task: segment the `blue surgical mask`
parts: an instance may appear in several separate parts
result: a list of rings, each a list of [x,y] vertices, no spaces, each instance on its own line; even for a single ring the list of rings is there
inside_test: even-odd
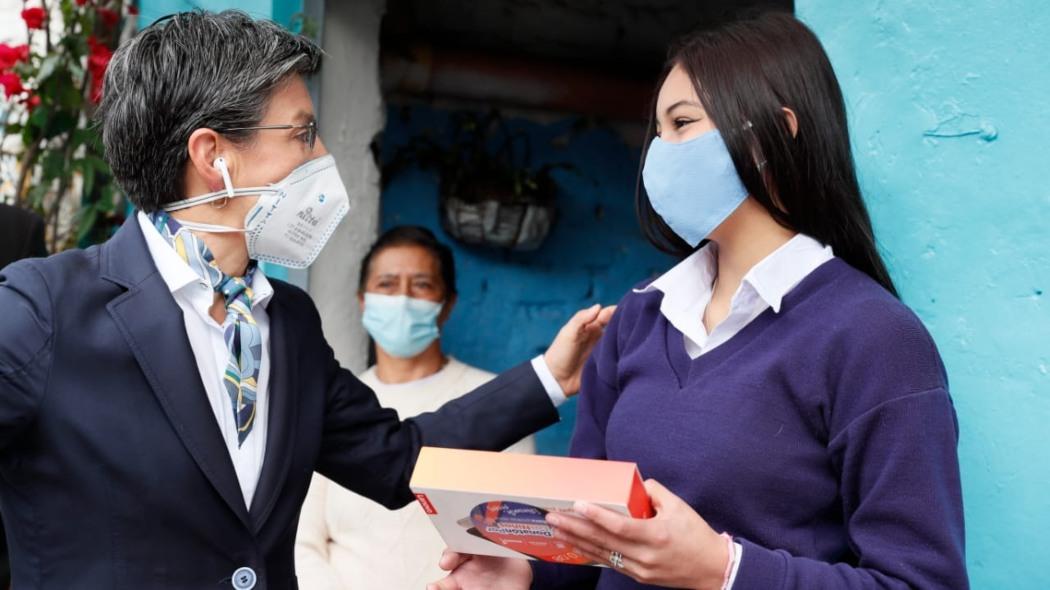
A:
[[[737,173],[729,152],[718,130],[712,130],[692,139],[678,143],[670,143],[655,136],[648,150],[643,170],[643,182],[653,208],[673,231],[691,246],[696,247],[705,239],[743,203],[748,193]]]
[[[391,296],[374,293],[365,293],[363,319],[365,329],[382,349],[391,355],[401,358],[411,358],[421,353],[441,335],[437,322],[443,306],[439,303],[403,296]]]

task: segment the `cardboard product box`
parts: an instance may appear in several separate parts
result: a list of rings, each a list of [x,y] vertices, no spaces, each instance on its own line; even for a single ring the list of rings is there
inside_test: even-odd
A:
[[[547,512],[571,512],[574,501],[587,501],[636,518],[650,518],[654,513],[635,463],[424,447],[420,453],[410,485],[418,501],[450,548],[460,553],[541,560],[580,565],[605,565],[593,562],[574,552],[572,547],[553,539],[552,528],[544,521]]]

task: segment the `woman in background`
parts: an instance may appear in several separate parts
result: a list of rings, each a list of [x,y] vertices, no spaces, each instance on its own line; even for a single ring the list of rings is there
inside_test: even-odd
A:
[[[358,298],[363,310],[363,324],[375,343],[375,364],[358,378],[374,390],[381,405],[397,410],[403,418],[431,411],[490,380],[494,375],[443,354],[439,335],[457,300],[453,252],[424,227],[404,226],[388,230],[374,243],[362,262]],[[300,587],[311,590],[383,590],[424,587],[427,582],[442,574],[436,563],[445,544],[423,511],[414,504],[392,512],[315,474],[301,514],[296,546],[296,568]],[[508,449],[514,452],[534,453],[534,442],[530,436]]]

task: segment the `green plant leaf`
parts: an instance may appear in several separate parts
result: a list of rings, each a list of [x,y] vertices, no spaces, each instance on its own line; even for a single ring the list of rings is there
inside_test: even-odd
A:
[[[77,123],[77,119],[72,113],[63,110],[56,113],[45,133],[45,138],[49,139],[68,132],[75,128]]]
[[[40,67],[36,80],[38,87],[43,85],[56,71],[62,58],[60,54],[51,54],[45,57]]]
[[[84,157],[85,162],[89,163],[97,172],[110,173],[110,169],[107,163],[101,158],[93,154],[89,154]]]
[[[43,182],[32,187],[28,192],[28,200],[33,209],[39,210],[42,209],[43,200],[50,188],[50,182]]]
[[[61,0],[60,7],[64,23],[66,23],[66,39],[73,38],[72,32],[72,28],[74,25],[75,16],[73,10],[72,2],[68,0]]]
[[[78,128],[71,131],[70,140],[74,150],[78,147],[92,141],[91,134],[89,130],[82,128]]]
[[[96,207],[92,205],[87,205],[81,209],[81,213],[78,226],[76,243],[81,243],[89,236],[95,225],[98,215],[98,211]]]
[[[59,101],[62,106],[72,111],[79,111],[84,99],[82,93],[75,83],[71,80],[70,75],[67,71],[63,76],[67,80],[63,80],[64,83],[59,85]]]
[[[61,150],[50,150],[45,152],[41,163],[44,183],[47,183],[66,174],[64,155]]]
[[[83,199],[87,199],[91,196],[95,181],[96,173],[95,167],[87,163],[83,160],[79,160],[74,164],[79,164],[78,167],[82,175],[82,195]]]
[[[118,203],[116,185],[111,181],[110,181],[101,187],[100,192],[100,202],[104,202],[109,204],[105,211],[113,211]]]
[[[110,214],[116,211],[117,203],[115,196],[114,185],[111,183],[103,186],[99,192],[100,196],[99,200],[95,204],[96,208],[102,213]]]
[[[35,127],[41,131],[45,129],[52,114],[52,109],[49,105],[43,104],[36,108],[30,116],[28,120],[27,128]]]
[[[73,140],[75,146],[84,145],[89,153],[100,153],[104,150],[101,141],[101,137],[97,129],[90,125],[90,122],[87,127],[76,128],[73,132]]]

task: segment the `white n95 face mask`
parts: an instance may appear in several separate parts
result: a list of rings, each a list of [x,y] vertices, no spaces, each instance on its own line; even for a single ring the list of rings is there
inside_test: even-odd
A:
[[[259,195],[258,203],[246,214],[244,229],[178,220],[181,225],[193,231],[220,233],[227,232],[244,232],[250,259],[299,269],[308,267],[316,258],[349,209],[348,194],[336,167],[334,157],[329,154],[309,161],[296,168],[284,179],[265,187],[233,188],[225,162],[221,157],[214,164],[222,173],[225,189],[165,205],[164,211],[175,211],[227,198]]]

